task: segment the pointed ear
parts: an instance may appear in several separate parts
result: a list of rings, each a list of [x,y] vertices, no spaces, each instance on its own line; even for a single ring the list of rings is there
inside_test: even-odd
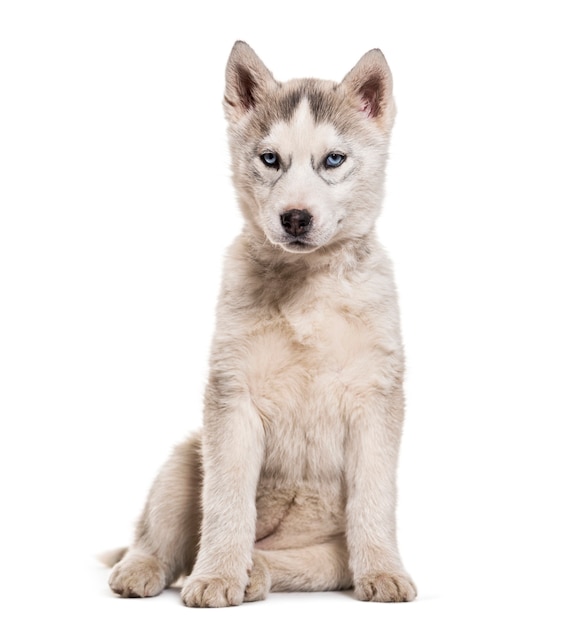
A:
[[[346,89],[355,96],[360,111],[369,118],[383,118],[388,115],[393,118],[394,110],[392,95],[392,77],[391,72],[384,56],[379,49],[373,49],[366,53],[345,77],[342,82]]]
[[[236,121],[259,103],[266,91],[277,83],[270,72],[249,45],[242,41],[237,41],[234,45],[227,64],[226,73],[226,86],[224,100],[224,106],[227,118],[231,121]]]

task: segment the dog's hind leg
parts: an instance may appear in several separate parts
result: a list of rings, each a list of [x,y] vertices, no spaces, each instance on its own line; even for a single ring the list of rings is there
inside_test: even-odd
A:
[[[142,515],[137,526],[134,543],[114,567],[108,583],[113,591],[123,597],[143,597],[157,595],[165,588],[177,580],[180,575],[190,573],[196,557],[199,535],[200,518],[201,462],[201,437],[196,435],[177,447],[160,471],[152,487]]]
[[[252,601],[264,599],[269,591],[322,591],[348,589],[352,587],[352,578],[348,564],[348,554],[344,537],[338,537],[327,542],[302,548],[269,550],[255,549],[253,556],[253,566],[250,576],[250,580],[245,593],[245,601]]]

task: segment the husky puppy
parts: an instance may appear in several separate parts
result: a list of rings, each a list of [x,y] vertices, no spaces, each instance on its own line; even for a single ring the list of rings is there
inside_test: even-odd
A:
[[[376,49],[365,54],[340,84],[311,78],[279,83],[247,44],[238,40],[229,56],[224,104],[228,125],[235,187],[245,221],[243,230],[229,249],[218,306],[202,431],[175,449],[153,484],[132,547],[110,557],[116,563],[110,575],[110,589],[124,597],[154,596],[185,574],[181,595],[186,606],[219,607],[264,599],[269,591],[334,590],[353,588],[357,599],[385,602],[413,601],[415,586],[403,567],[396,542],[396,469],[404,409],[402,385],[404,366],[397,301],[390,262],[375,238],[375,223],[380,211],[389,139],[395,113],[391,74],[382,52]]]

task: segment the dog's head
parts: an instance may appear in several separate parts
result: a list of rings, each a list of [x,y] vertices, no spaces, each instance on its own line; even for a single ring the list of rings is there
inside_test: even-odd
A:
[[[380,208],[389,137],[395,114],[390,71],[381,50],[372,50],[365,54],[340,83],[311,79],[294,80],[284,83],[277,82],[253,50],[245,42],[236,42],[229,58],[226,74],[225,110],[228,121],[234,176],[238,197],[249,228],[290,253],[308,253],[342,239],[362,237],[372,229]]]

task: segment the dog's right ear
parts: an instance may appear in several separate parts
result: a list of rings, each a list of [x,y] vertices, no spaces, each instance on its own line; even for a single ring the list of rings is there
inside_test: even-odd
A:
[[[231,121],[236,121],[259,103],[267,89],[278,84],[271,73],[248,44],[242,41],[236,41],[230,54],[226,70],[226,86],[224,98],[224,107],[227,119]]]

